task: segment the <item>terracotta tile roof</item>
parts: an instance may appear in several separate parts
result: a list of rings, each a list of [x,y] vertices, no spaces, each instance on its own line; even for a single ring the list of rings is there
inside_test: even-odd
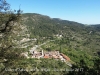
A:
[[[44,56],[44,58],[51,58],[48,56]]]
[[[68,61],[70,61],[70,58],[62,53],[61,54],[65,60],[66,59]]]

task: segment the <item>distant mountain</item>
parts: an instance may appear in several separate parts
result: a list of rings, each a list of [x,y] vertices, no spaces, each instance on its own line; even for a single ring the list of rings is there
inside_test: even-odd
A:
[[[100,31],[100,24],[94,24],[96,25],[91,25],[91,27],[92,27],[96,30]]]
[[[34,13],[25,13],[27,14],[23,14],[23,16],[24,24],[28,26],[30,28],[30,32],[31,30],[33,34],[34,32],[34,35],[38,35],[41,36],[39,35],[44,36],[50,36],[54,34],[61,34],[64,33],[62,34],[67,33],[70,31],[71,32],[77,32],[78,33],[82,31],[87,32],[88,32],[92,29],[87,27],[83,24],[81,24],[76,22],[64,20],[61,20],[57,18],[51,18],[47,16]]]
[[[77,34],[75,33],[80,34],[83,36],[84,34],[88,34],[91,30],[94,34],[97,30],[98,31],[100,26],[99,25],[95,25],[87,26],[83,24],[76,22],[66,20],[62,20],[58,18],[51,18],[48,16],[43,15],[34,13],[25,13],[24,15],[23,13],[23,18],[24,24],[28,27],[30,32],[32,32],[33,35],[38,36],[45,37],[46,36],[50,36],[58,34],[62,34],[63,35],[71,33],[71,34],[73,33]]]
[[[93,54],[94,53],[89,51],[98,51],[100,46],[100,41],[99,43],[100,39],[99,41],[100,37],[100,33],[99,29],[100,25],[90,25],[88,26],[77,22],[65,20],[62,20],[58,18],[51,18],[48,16],[35,13],[24,13],[23,16],[23,23],[26,27],[27,25],[28,33],[30,34],[30,38],[38,38],[39,40],[44,38],[48,38],[52,39],[55,38],[56,35],[62,35],[63,40],[64,39],[68,38],[66,39],[70,39],[70,43],[72,44],[70,44],[72,49],[76,49],[79,48],[77,49],[88,51]]]

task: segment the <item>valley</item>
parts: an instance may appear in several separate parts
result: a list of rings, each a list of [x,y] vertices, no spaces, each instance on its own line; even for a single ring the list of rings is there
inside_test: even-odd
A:
[[[24,13],[26,14],[22,14],[22,18],[20,27],[21,29],[20,33],[13,39],[13,43],[16,43],[13,48],[12,51],[15,50],[14,53],[16,54],[11,54],[11,52],[8,52],[8,54],[10,53],[13,57],[13,60],[14,58],[15,56],[20,57],[19,60],[14,60],[12,61],[19,61],[15,63],[16,68],[17,67],[30,68],[40,69],[44,68],[51,69],[51,70],[56,67],[56,69],[61,69],[67,68],[68,70],[83,67],[87,69],[88,70],[93,69],[93,67],[98,68],[94,66],[96,65],[95,64],[100,62],[98,61],[100,56],[99,57],[100,47],[100,33],[99,28],[98,30],[99,25],[95,27],[91,25],[88,26],[86,25],[71,21],[63,20],[56,18],[51,18],[47,16],[39,14],[33,13]],[[46,71],[42,72],[34,71],[34,74],[44,73]],[[59,71],[58,73],[56,71],[53,73],[57,74],[60,73],[62,74],[63,73]],[[66,71],[65,74],[66,74],[70,72]],[[49,73],[53,74],[51,71],[47,73]],[[9,61],[8,66],[10,63]],[[94,62],[95,60],[96,62],[96,63]],[[15,37],[14,35],[13,37]],[[62,65],[63,63],[63,67]],[[18,63],[19,62],[21,63]]]

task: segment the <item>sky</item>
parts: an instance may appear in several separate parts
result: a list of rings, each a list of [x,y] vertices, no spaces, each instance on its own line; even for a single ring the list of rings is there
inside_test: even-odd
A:
[[[85,24],[100,24],[100,0],[5,0],[11,5],[11,9],[15,9],[18,10],[20,5],[21,10],[23,10],[23,13],[36,13],[49,16],[49,17],[54,18],[59,18],[65,20],[73,21]]]

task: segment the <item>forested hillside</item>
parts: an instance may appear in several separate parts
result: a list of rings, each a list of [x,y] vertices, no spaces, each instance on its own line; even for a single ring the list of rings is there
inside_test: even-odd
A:
[[[23,22],[25,26],[27,26],[28,31],[30,35],[30,38],[35,38],[38,40],[34,43],[37,45],[41,44],[45,42],[50,41],[50,42],[46,43],[47,44],[41,46],[42,49],[46,51],[53,51],[58,50],[63,53],[70,57],[73,62],[78,66],[76,67],[82,67],[82,66],[91,71],[92,68],[95,67],[95,62],[93,61],[98,60],[99,63],[100,61],[99,57],[100,53],[100,31],[99,29],[100,25],[93,25],[89,26],[79,23],[71,21],[66,20],[62,20],[58,18],[51,18],[48,16],[43,15],[34,13],[26,13],[24,14],[23,15]],[[51,41],[49,40],[53,40],[55,41]]]
[[[52,39],[53,40],[53,39],[56,39],[57,40],[57,37],[61,37],[60,39],[58,39],[60,42],[63,42],[61,44],[69,44],[67,45],[68,47],[71,46],[70,48],[75,49],[75,50],[83,50],[83,51],[88,51],[90,54],[96,54],[97,51],[99,51],[99,46],[100,46],[100,43],[99,42],[100,42],[99,38],[100,39],[100,32],[98,27],[99,27],[99,25],[98,26],[97,25],[96,26],[94,25],[94,26],[87,26],[83,24],[81,24],[76,22],[68,21],[67,20],[62,20],[57,18],[50,18],[50,17],[44,15],[36,14],[35,13],[32,14],[32,13],[26,13],[26,14],[23,14],[23,20],[25,25],[26,25],[30,34],[30,38],[36,38],[40,40],[43,40],[43,38],[45,38],[45,40],[43,41],[42,42],[45,42],[46,39]],[[41,41],[40,42],[41,43]],[[98,29],[97,29],[98,28]],[[58,41],[57,41],[58,42]],[[69,42],[68,42],[69,41]]]

